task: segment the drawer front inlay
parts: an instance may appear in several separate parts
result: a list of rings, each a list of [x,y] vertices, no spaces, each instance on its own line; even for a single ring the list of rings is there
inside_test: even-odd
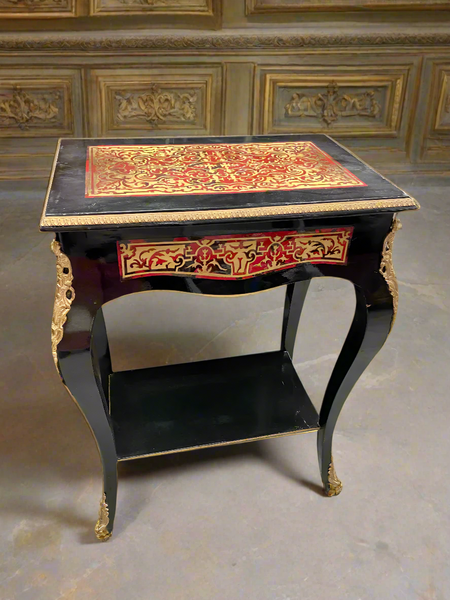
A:
[[[194,240],[181,239],[165,242],[150,242],[143,240],[137,240],[117,243],[117,249],[120,273],[123,280],[154,275],[170,275],[191,276],[212,279],[245,279],[273,271],[279,271],[294,267],[302,263],[311,263],[346,264],[349,247],[353,231],[353,227],[345,227],[304,232],[284,231],[237,235],[212,236]]]

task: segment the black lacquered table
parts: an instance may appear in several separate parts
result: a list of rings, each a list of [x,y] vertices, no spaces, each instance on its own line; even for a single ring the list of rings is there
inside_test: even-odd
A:
[[[41,223],[41,230],[56,232],[52,247],[57,262],[57,285],[52,324],[52,353],[63,383],[85,416],[97,442],[103,465],[103,490],[96,536],[104,540],[111,536],[116,509],[118,461],[318,430],[319,465],[326,496],[338,495],[342,488],[332,460],[332,435],[345,400],[356,381],[386,340],[395,318],[399,294],[392,263],[392,245],[400,211],[419,208],[417,202],[326,135],[297,135],[170,139],[63,139],[57,149]],[[228,296],[259,292],[283,285],[287,287],[279,351],[124,372],[113,372],[102,308],[105,303],[135,292],[162,290]],[[354,319],[331,376],[319,414],[315,410],[292,364],[298,322],[311,278],[324,276],[346,278],[354,284],[356,303]]]

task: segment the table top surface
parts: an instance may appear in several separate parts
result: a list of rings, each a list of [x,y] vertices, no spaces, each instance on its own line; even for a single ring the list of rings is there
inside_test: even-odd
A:
[[[56,230],[144,225],[267,218],[310,217],[406,210],[418,208],[418,203],[327,135],[283,135],[271,136],[124,139],[61,139],[58,145],[41,221],[41,230]]]

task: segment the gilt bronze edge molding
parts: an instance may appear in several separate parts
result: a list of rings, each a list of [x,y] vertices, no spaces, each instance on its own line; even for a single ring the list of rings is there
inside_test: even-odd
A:
[[[256,437],[247,438],[236,440],[191,446],[179,449],[170,450],[126,457],[118,458],[118,462],[122,462],[144,458],[184,452],[193,451],[200,449],[241,444],[269,439],[304,434],[319,431],[320,427],[312,427],[312,428],[294,431],[272,434]]]
[[[216,210],[201,210],[145,213],[85,215],[61,216],[50,216],[44,215],[41,220],[40,227],[44,230],[74,226],[121,225],[148,224],[167,223],[225,220],[268,217],[272,216],[301,218],[305,216],[312,216],[330,213],[370,212],[382,209],[394,211],[398,208],[411,209],[418,209],[419,205],[412,197],[405,198],[374,200],[365,200],[294,205],[273,206]]]
[[[314,48],[368,46],[450,46],[450,34],[433,32],[425,33],[408,32],[404,33],[363,33],[359,34],[349,33],[330,34],[322,33],[294,34],[287,32],[276,34],[251,34],[233,33],[229,34],[161,35],[140,35],[131,30],[127,36],[109,35],[89,32],[83,35],[72,32],[43,35],[39,33],[23,34],[17,33],[0,35],[0,51],[16,50],[25,52],[38,50],[75,51],[85,51],[99,53],[104,51],[125,50],[185,51],[212,50],[210,49],[229,51],[300,49],[304,47]]]
[[[58,368],[57,346],[63,337],[63,328],[66,321],[68,312],[75,297],[75,291],[72,286],[73,278],[71,263],[68,257],[61,251],[61,247],[59,241],[53,240],[51,244],[51,249],[56,257],[57,280],[51,329],[51,336],[52,354],[57,370]]]
[[[390,330],[392,330],[395,321],[398,308],[399,294],[398,285],[393,264],[393,245],[395,234],[402,226],[400,220],[394,216],[390,230],[385,239],[383,245],[382,256],[379,271],[385,280],[392,298],[393,306],[393,312]]]

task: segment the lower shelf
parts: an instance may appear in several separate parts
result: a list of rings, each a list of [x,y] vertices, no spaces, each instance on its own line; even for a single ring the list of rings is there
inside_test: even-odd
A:
[[[307,394],[286,351],[261,354],[115,373],[110,375],[110,404],[118,457],[122,460],[218,445],[236,443],[269,437],[318,430],[318,415]]]

